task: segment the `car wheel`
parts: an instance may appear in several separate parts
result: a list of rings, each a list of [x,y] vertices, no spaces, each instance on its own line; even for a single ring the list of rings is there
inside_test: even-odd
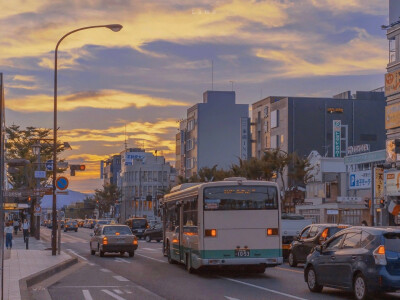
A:
[[[120,251],[120,256],[124,256],[125,252],[124,251]]]
[[[79,231],[77,230],[79,229],[75,229],[75,232]]]
[[[295,267],[297,266],[297,262],[295,257],[292,251],[291,253],[290,251],[288,259],[289,264],[291,267]]]
[[[151,237],[148,235],[147,234],[145,238],[146,242],[151,242]]]
[[[100,257],[104,257],[105,252],[101,250],[99,252]]]
[[[167,248],[167,253],[168,263],[172,264],[176,264],[176,261],[172,259],[171,255],[170,246],[170,245],[168,241]]]
[[[95,255],[96,251],[94,250],[92,250],[90,251],[91,255]]]
[[[129,252],[129,257],[134,257],[134,251],[130,251],[132,252]]]
[[[158,243],[162,241],[160,240],[156,240]]]
[[[313,267],[311,267],[307,269],[306,274],[307,284],[310,291],[313,292],[318,293],[322,291],[323,287],[323,286],[318,284],[317,282],[317,278],[316,273]]]
[[[354,295],[357,300],[364,300],[368,298],[368,294],[366,282],[364,276],[360,273],[356,275],[353,285]]]
[[[194,270],[191,265],[191,262],[189,254],[186,254],[186,266],[185,266],[188,273],[192,274],[193,272],[194,274]]]

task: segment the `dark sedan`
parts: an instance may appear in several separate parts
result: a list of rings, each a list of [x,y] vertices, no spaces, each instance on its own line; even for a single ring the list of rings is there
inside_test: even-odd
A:
[[[349,225],[327,224],[312,224],[304,228],[299,235],[296,240],[291,243],[289,255],[288,260],[290,266],[295,267],[298,263],[302,263],[306,262],[307,257],[315,246],[320,245],[333,235],[341,230],[349,227]]]
[[[160,242],[163,238],[162,224],[158,223],[155,224],[155,225],[145,230],[143,237],[145,238],[146,242],[150,242],[153,240],[157,240],[155,241]]]
[[[396,228],[358,227],[351,227],[336,234],[324,244],[321,246],[317,246],[307,259],[305,267],[304,276],[309,288],[313,292],[321,292],[324,286],[342,289],[354,292],[355,299],[359,300],[363,300],[376,293],[393,292],[400,289],[400,229]]]
[[[67,221],[64,226],[64,232],[70,231],[74,231],[77,232],[78,230],[78,223],[75,221]]]

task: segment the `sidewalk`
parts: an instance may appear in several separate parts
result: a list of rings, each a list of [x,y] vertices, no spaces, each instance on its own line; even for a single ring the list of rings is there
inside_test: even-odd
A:
[[[13,237],[13,246],[11,250],[5,249],[4,272],[4,300],[17,300],[21,299],[20,284],[20,280],[34,274],[72,258],[69,255],[61,251],[61,255],[51,256],[51,250],[44,250],[50,246],[50,243],[41,240],[37,240],[33,237],[29,237],[29,250],[27,250],[24,242],[22,232],[18,232],[18,235]]]

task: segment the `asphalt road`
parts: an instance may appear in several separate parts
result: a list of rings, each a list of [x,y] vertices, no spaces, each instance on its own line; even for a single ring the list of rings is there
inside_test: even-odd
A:
[[[123,257],[115,254],[106,254],[104,258],[90,255],[89,246],[90,234],[92,230],[80,228],[78,232],[62,233],[62,249],[79,258],[83,263],[80,269],[64,277],[48,288],[52,299],[63,300],[71,299],[98,300],[114,299],[118,300],[139,299],[226,299],[230,300],[289,299],[353,299],[353,294],[325,287],[322,294],[314,294],[309,291],[304,280],[302,267],[292,268],[286,264],[278,267],[267,269],[264,274],[251,274],[232,272],[201,272],[194,274],[188,274],[183,265],[169,265],[161,251],[162,243],[139,241],[139,247],[133,258],[129,258],[127,254]],[[385,295],[382,299],[400,299],[400,294]],[[51,233],[49,229],[42,229],[42,234],[48,237]]]

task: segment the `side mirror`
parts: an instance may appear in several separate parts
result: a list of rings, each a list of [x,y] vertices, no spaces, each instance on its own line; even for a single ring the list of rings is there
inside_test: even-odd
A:
[[[320,253],[322,252],[322,246],[319,245],[315,247],[315,251],[316,251]]]

